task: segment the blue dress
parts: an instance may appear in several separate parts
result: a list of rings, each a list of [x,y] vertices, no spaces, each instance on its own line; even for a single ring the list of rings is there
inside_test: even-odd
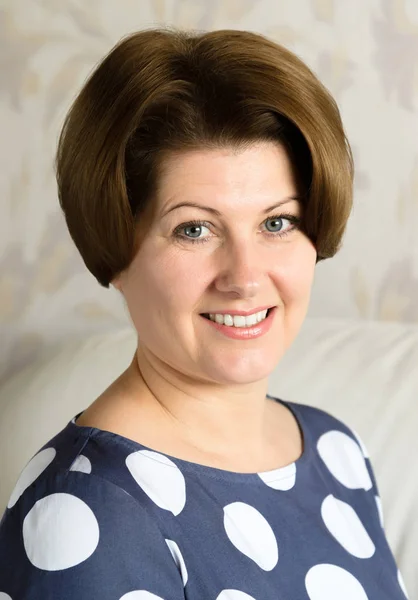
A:
[[[95,428],[76,425],[76,416],[32,458],[21,474],[0,523],[0,600],[369,600],[406,600],[405,587],[384,533],[382,511],[374,474],[366,449],[355,432],[338,419],[315,407],[274,399],[290,409],[298,421],[304,443],[303,454],[294,464],[261,473],[238,473],[197,464],[163,454],[124,437]]]

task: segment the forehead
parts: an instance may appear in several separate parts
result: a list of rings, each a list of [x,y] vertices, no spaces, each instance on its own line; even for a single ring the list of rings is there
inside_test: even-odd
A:
[[[160,173],[158,200],[160,204],[168,206],[172,197],[189,197],[197,194],[215,202],[239,197],[241,201],[246,197],[254,202],[254,196],[268,198],[279,195],[293,195],[296,191],[293,169],[285,149],[281,145],[271,142],[263,142],[251,146],[243,150],[229,149],[195,150],[172,155],[165,160]]]

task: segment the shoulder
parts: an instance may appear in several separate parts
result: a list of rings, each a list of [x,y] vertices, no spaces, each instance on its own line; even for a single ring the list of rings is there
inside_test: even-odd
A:
[[[99,597],[103,600],[121,597],[135,587],[148,590],[163,597],[183,598],[183,583],[170,546],[170,540],[162,532],[158,518],[148,508],[139,495],[131,494],[110,475],[118,472],[119,464],[102,469],[109,477],[94,473],[95,467],[100,461],[98,456],[93,457],[94,452],[106,452],[102,444],[90,444],[91,436],[87,435],[84,441],[68,438],[64,441],[60,434],[39,451],[23,470],[0,523],[0,589],[8,591],[12,597],[39,599],[58,597],[65,599]]]
[[[356,473],[357,480],[352,483],[352,487],[362,487],[367,490],[376,485],[375,478],[368,450],[362,439],[354,428],[341,419],[327,411],[311,405],[291,401],[279,400],[285,404],[293,413],[303,434],[305,448],[309,454],[320,459],[337,478],[346,480],[341,473]]]
[[[147,525],[148,519],[146,510],[139,497],[129,493],[123,484],[125,478],[120,476],[124,463],[124,450],[106,445],[106,440],[95,436],[93,429],[77,427],[73,421],[47,443],[33,456],[22,471],[10,496],[3,518],[3,522],[20,522],[24,532],[30,537],[32,530],[38,537],[43,532],[47,535],[49,523],[52,528],[59,529],[60,524],[71,523],[76,531],[80,525],[91,544],[97,543],[99,535],[106,536],[106,532],[114,529],[113,524],[117,512],[118,527],[123,527],[124,521],[128,521],[132,526],[136,524]],[[42,531],[37,526],[42,522]],[[122,485],[117,484],[118,478]]]
[[[319,458],[322,465],[345,489],[362,489],[366,491],[373,491],[375,495],[379,494],[378,487],[374,471],[367,448],[360,436],[354,429],[341,419],[322,409],[305,404],[292,402],[285,402],[298,418],[304,434],[305,444],[308,448],[308,452],[315,460]]]
[[[353,427],[338,417],[323,409],[310,405],[288,401],[284,402],[294,413],[309,432],[310,435],[318,440],[327,433],[329,438],[333,437],[336,438],[345,439],[342,435],[338,435],[338,433],[350,438],[358,445],[363,455],[368,458],[368,452],[363,442],[358,434]]]
[[[111,432],[91,427],[75,425],[75,416],[65,428],[50,440],[34,455],[21,472],[7,504],[7,510],[13,510],[16,505],[24,506],[29,502],[52,493],[72,493],[81,497],[88,496],[90,503],[105,496],[108,501],[121,495],[126,499],[130,497],[131,501],[139,510],[147,508],[147,484],[152,477],[157,478],[161,475],[160,471],[167,472],[168,459],[159,453],[146,450],[139,444],[129,439]]]
[[[110,522],[116,511],[119,524],[125,519],[129,523],[150,521],[150,526],[169,534],[170,528],[170,516],[180,514],[185,501],[184,477],[174,463],[166,455],[150,450],[131,440],[107,431],[76,425],[74,417],[67,426],[47,443],[35,454],[22,471],[7,504],[6,515],[16,513],[22,520],[36,505],[47,507],[53,506],[64,505],[76,515],[78,506],[84,514],[90,514],[83,505],[88,506],[97,518],[106,524]]]

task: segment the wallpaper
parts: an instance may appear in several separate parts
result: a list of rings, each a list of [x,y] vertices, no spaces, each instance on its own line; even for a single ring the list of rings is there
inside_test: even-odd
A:
[[[336,257],[318,265],[309,316],[389,321],[418,322],[418,2],[414,0],[370,0],[359,2],[333,0],[88,0],[0,0],[0,337],[0,378],[26,364],[46,345],[68,337],[113,330],[130,322],[117,291],[102,289],[86,269],[71,240],[58,204],[52,161],[60,128],[70,103],[97,62],[123,36],[141,28],[164,24],[207,30],[224,28],[247,29],[265,34],[290,48],[306,61],[336,97],[354,153],[356,170],[355,203],[342,250]]]

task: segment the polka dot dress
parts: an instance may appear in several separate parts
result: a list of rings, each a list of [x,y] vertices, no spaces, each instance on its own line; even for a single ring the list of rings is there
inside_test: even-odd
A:
[[[116,434],[75,424],[76,417],[35,455],[21,473],[0,524],[0,600],[202,600],[404,600],[409,597],[385,536],[381,503],[367,451],[358,436],[342,422],[320,409],[275,399],[293,411],[304,438],[304,454],[293,464],[266,472],[242,474],[205,466],[163,454]]]

